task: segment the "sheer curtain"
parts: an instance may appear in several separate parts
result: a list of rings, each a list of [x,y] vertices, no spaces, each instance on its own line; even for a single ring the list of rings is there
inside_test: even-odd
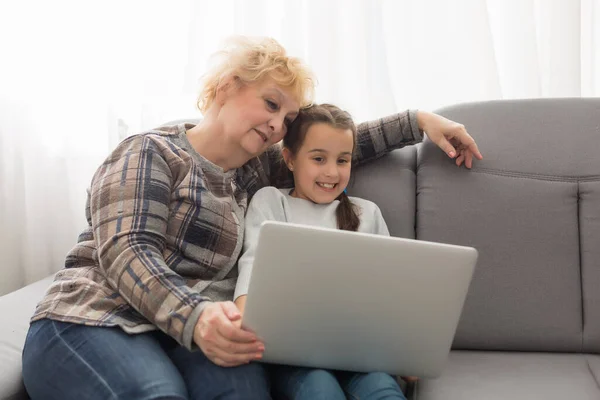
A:
[[[331,101],[350,111],[359,122],[409,108],[431,109],[458,102],[510,98],[600,96],[600,0],[331,0],[221,0],[127,1],[11,0],[0,3],[0,249],[2,253],[0,295],[56,272],[85,224],[84,213],[85,191],[98,164],[123,137],[174,119],[199,116],[194,104],[199,80],[209,57],[226,37],[235,34],[273,36],[293,54],[302,57],[313,67],[319,79],[317,102]]]

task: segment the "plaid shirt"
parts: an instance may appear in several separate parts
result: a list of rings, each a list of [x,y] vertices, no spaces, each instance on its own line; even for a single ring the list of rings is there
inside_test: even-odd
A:
[[[127,138],[109,156],[95,173],[88,194],[86,213],[88,225],[66,258],[65,268],[57,273],[54,281],[32,317],[32,321],[44,318],[95,326],[118,326],[131,334],[160,329],[189,349],[194,348],[193,330],[203,309],[211,301],[232,300],[237,276],[236,262],[242,250],[245,212],[249,199],[263,186],[291,186],[291,177],[281,164],[280,146],[276,145],[236,170],[225,172],[194,151],[184,133],[194,125],[182,124],[162,128]],[[358,164],[372,160],[394,149],[422,141],[422,132],[418,129],[415,111],[409,111],[359,125],[356,157],[354,161]]]

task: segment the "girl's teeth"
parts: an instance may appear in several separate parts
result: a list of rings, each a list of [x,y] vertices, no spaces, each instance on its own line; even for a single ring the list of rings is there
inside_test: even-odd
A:
[[[335,184],[331,184],[319,183],[319,185],[326,188],[333,189],[335,186]]]

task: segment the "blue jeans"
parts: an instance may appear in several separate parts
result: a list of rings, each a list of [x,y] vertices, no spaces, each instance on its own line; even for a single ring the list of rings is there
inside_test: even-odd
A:
[[[359,373],[307,368],[273,365],[270,369],[272,385],[275,393],[285,399],[294,400],[372,400],[395,399],[406,400],[396,380],[390,375],[383,373]]]
[[[92,327],[43,319],[31,324],[23,352],[23,379],[27,390],[32,399],[129,399],[270,399],[268,377],[262,364],[252,363],[233,368],[222,368],[213,363],[200,351],[190,352],[165,334],[157,331],[133,335],[129,335],[117,327],[113,328]]]

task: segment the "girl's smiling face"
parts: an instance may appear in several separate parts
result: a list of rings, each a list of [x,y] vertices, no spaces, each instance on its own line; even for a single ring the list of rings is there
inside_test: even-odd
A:
[[[283,149],[284,160],[294,176],[295,187],[292,196],[309,200],[315,203],[324,204],[330,203],[337,199],[347,186],[350,178],[352,156],[354,145],[354,139],[352,130],[335,128],[326,123],[314,123],[307,131],[302,144],[295,155],[287,148]]]

